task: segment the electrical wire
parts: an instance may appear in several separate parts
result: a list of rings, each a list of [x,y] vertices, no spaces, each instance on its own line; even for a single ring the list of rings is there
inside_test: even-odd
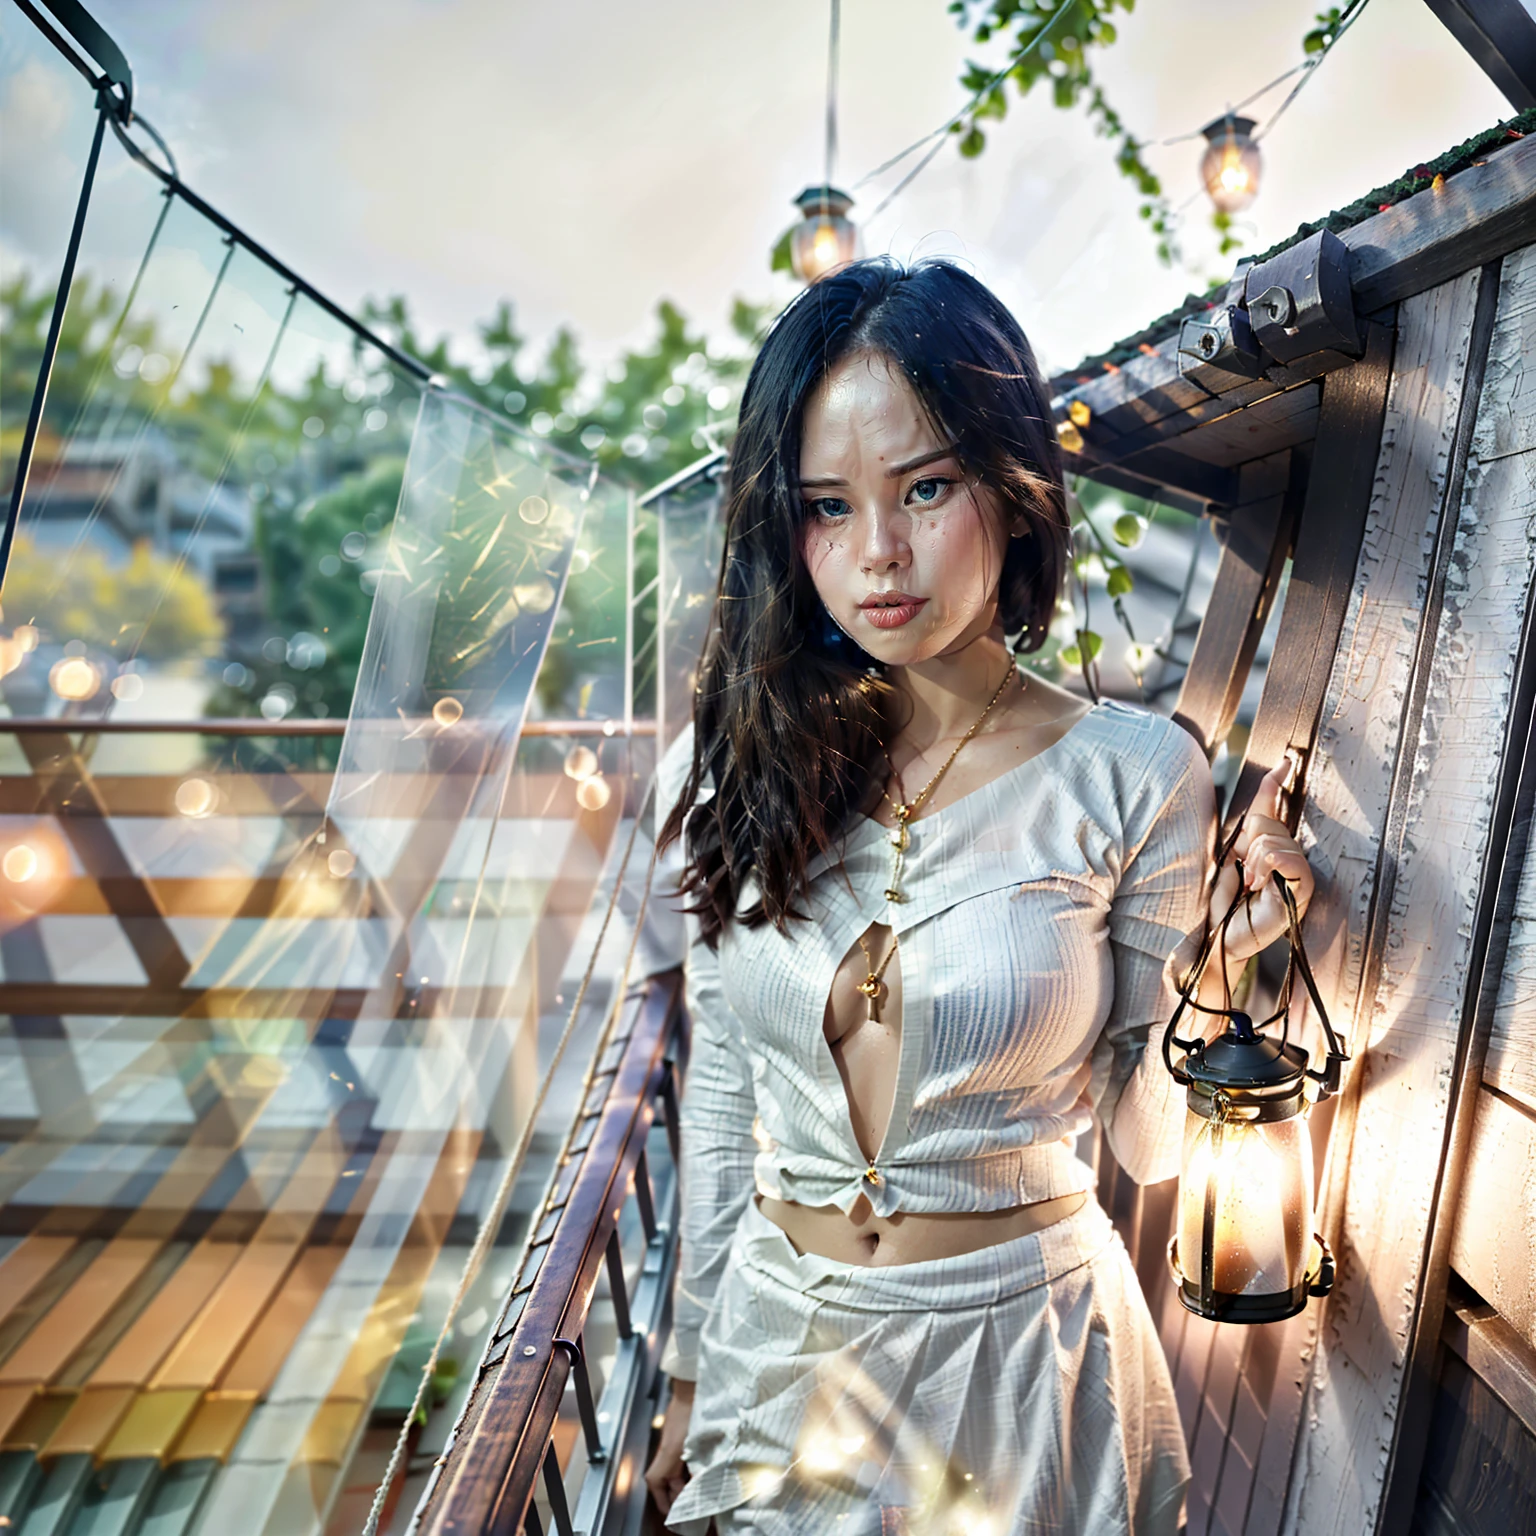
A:
[[[989,79],[968,101],[963,107],[938,128],[913,143],[855,183],[856,190],[893,167],[931,141],[932,146],[923,158],[880,202],[867,218],[874,219],[918,176],[935,157],[949,132],[989,93],[1005,80],[1028,56],[1046,42],[1050,35],[1064,19],[1071,8],[1064,5],[1059,7],[1051,20],[1007,66]]]
[[[1289,107],[1336,45],[1365,12],[1370,0],[1360,0],[1358,7],[1343,23],[1328,43],[1311,62],[1311,66],[1290,92],[1277,110],[1253,136],[1255,143],[1265,136]]]
[[[1041,45],[1071,8],[1059,5],[1052,18],[1023,51],[977,90],[957,112],[933,131],[916,140],[856,181],[851,190],[858,190],[931,143],[929,152],[879,203],[865,220],[875,219],[933,160],[951,129],[962,120],[1033,51]],[[1361,0],[1356,9],[1345,20],[1328,44],[1317,54],[1295,65],[1228,109],[1228,115],[1243,109],[1298,74],[1302,76],[1281,104],[1252,137],[1255,143],[1270,131],[1342,37],[1363,14],[1370,0]],[[1204,128],[1156,141],[1159,147],[1173,145],[1202,137]]]
[[[826,103],[825,175],[823,186],[830,189],[833,185],[837,148],[837,104],[840,20],[840,0],[830,0],[830,17]]]

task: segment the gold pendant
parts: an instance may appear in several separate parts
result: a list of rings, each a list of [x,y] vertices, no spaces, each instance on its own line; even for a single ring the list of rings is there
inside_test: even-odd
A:
[[[879,1009],[887,990],[882,980],[871,973],[857,987],[857,991],[868,999],[868,1012],[867,1017],[870,1022],[879,1022]]]
[[[885,889],[884,897],[887,902],[894,903],[900,903],[905,901],[904,895],[898,890],[893,887]]]
[[[894,850],[900,853],[905,853],[909,845],[909,832],[906,822],[902,821],[896,827],[889,829],[889,841]]]

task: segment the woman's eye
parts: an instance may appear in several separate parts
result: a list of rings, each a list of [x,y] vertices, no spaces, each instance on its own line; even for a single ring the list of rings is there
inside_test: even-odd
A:
[[[909,499],[922,506],[935,505],[943,499],[952,482],[945,477],[926,477],[913,483],[909,491]]]
[[[825,521],[839,521],[848,515],[851,509],[846,502],[839,498],[824,497],[815,499],[809,503],[811,511],[819,518]]]

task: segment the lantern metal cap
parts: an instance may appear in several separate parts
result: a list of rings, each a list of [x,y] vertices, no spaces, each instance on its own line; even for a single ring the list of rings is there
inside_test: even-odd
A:
[[[806,218],[819,216],[844,217],[854,204],[852,196],[832,186],[824,184],[808,187],[793,200]]]
[[[1254,119],[1226,114],[1207,124],[1201,131],[1209,142],[1216,143],[1228,135],[1245,138],[1250,137],[1258,122]]]
[[[1272,1090],[1297,1085],[1304,1077],[1308,1060],[1304,1047],[1280,1042],[1259,1034],[1247,1013],[1234,1012],[1222,1034],[1199,1050],[1190,1050],[1182,1066],[1190,1081],[1207,1089]]]

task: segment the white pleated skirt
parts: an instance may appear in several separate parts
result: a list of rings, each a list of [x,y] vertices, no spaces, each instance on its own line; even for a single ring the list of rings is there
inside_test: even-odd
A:
[[[798,1252],[787,1236],[749,1201],[700,1340],[698,1384],[684,1454],[691,1478],[670,1510],[666,1525],[683,1536],[705,1536],[713,1517],[721,1536],[894,1536],[1173,1536],[1180,1528],[1189,1465],[1166,1361],[1129,1257],[1107,1216],[1091,1197],[1076,1214],[1033,1234],[953,1258],[886,1266],[857,1266]]]

